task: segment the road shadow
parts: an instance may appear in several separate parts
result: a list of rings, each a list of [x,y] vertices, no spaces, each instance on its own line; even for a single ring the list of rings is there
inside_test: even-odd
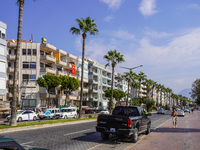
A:
[[[175,128],[163,127],[161,127],[154,130],[151,130],[151,132],[157,132],[166,133],[170,133],[170,132],[172,133],[177,132],[175,133],[179,133],[194,132],[200,132],[200,129],[190,128],[177,128],[179,127]]]

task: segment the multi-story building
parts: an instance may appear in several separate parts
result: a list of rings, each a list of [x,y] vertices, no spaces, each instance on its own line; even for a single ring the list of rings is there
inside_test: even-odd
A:
[[[88,58],[88,63],[89,73],[88,71],[89,77],[89,89],[88,94],[89,96],[90,106],[97,109],[106,109],[108,106],[108,102],[109,102],[108,98],[105,97],[105,95],[104,91],[110,88],[111,88],[111,74],[112,74],[110,70],[106,69],[103,65],[99,64],[96,62],[89,59]]]
[[[6,61],[7,63],[6,58],[6,33],[7,25],[4,23],[0,21],[0,101],[6,101]]]
[[[40,44],[38,43],[34,43],[30,41],[26,41],[22,40],[21,42],[21,46],[19,58],[19,65],[18,80],[17,85],[18,83],[18,92],[19,90],[18,99],[18,106],[23,107],[37,107],[40,102],[39,96],[38,94],[39,88],[36,83],[36,79],[38,78],[40,74],[40,69],[39,71],[40,65]],[[12,99],[13,78],[14,68],[14,64],[15,62],[17,41],[15,40],[9,40],[11,41],[7,41],[7,62],[8,60],[7,67],[7,81],[8,85],[7,90],[7,99],[11,101]]]

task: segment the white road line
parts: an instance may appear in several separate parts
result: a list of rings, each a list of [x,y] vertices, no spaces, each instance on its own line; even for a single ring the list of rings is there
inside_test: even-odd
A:
[[[86,129],[88,130],[84,130],[71,133],[65,134],[63,135],[66,136],[79,133],[89,131],[94,129]]]
[[[33,141],[31,142],[21,143],[21,145],[24,145],[28,144],[33,143]]]

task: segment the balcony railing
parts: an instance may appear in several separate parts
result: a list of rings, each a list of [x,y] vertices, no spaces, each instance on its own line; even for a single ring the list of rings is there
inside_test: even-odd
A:
[[[50,55],[42,55],[41,54],[40,59],[42,62],[51,63],[56,63],[56,58]]]
[[[41,67],[40,72],[45,72],[49,74],[54,74],[55,76],[56,72],[56,69],[49,67],[45,67],[47,68],[42,68]]]
[[[7,55],[7,59],[11,61],[14,61],[16,57],[16,55]]]

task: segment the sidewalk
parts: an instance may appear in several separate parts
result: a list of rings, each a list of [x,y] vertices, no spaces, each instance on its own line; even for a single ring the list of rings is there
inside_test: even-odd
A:
[[[131,149],[138,150],[199,150],[200,148],[200,111],[194,111],[194,113],[192,114],[187,113],[187,116],[183,117],[179,117],[178,122],[178,127],[176,128],[172,128],[172,121],[171,119],[165,123],[165,124],[153,131],[143,139],[132,145],[127,149],[129,150],[133,150]]]

